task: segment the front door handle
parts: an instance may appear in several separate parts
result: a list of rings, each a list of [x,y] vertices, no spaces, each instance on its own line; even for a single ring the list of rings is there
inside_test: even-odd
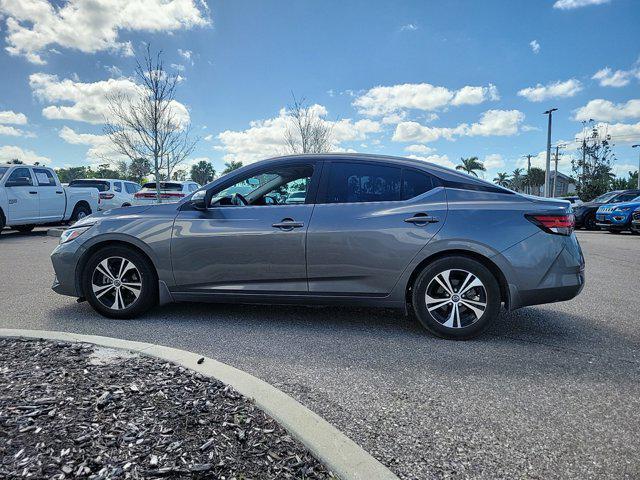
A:
[[[56,194],[63,194],[63,191],[56,191]]]
[[[37,191],[29,191],[29,194],[36,195],[37,193]]]
[[[304,226],[304,222],[297,222],[290,218],[286,218],[281,221],[282,222],[272,224],[272,227],[277,228],[283,230],[292,230],[295,228],[300,228]]]
[[[403,220],[408,223],[412,223],[418,225],[423,225],[429,223],[435,223],[439,222],[439,219],[433,216],[429,215],[425,213],[418,213],[413,216]]]

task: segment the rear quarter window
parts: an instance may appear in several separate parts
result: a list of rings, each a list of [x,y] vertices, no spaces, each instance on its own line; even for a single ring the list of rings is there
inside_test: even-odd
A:
[[[403,173],[402,192],[402,201],[416,197],[425,193],[439,185],[438,180],[433,176],[425,172],[408,169],[404,169]]]

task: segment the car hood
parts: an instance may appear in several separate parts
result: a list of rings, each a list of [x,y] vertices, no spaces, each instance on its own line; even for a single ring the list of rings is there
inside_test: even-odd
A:
[[[636,201],[632,202],[628,202],[616,203],[610,205],[611,207],[611,211],[615,210],[619,208],[624,208],[628,207],[632,209],[634,209],[638,207],[640,207],[640,202]]]
[[[574,209],[585,208],[596,208],[601,206],[605,204],[598,202],[585,202],[583,203],[575,206]]]

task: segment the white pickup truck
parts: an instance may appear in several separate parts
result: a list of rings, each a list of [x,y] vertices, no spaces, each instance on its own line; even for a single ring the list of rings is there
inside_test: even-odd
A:
[[[0,165],[0,233],[5,226],[10,226],[22,232],[27,232],[33,229],[36,225],[78,220],[90,214],[98,211],[99,193],[96,188],[67,188],[62,186],[54,170],[50,168],[40,166],[18,165]]]

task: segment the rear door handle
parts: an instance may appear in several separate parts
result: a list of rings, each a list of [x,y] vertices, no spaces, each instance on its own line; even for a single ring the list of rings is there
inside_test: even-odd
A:
[[[56,194],[63,194],[63,191],[56,191]]]
[[[39,192],[36,191],[29,191],[29,194],[35,195]]]
[[[433,216],[429,215],[425,213],[418,213],[413,216],[403,220],[408,223],[412,223],[417,225],[431,223],[435,223],[439,222],[439,219]]]
[[[272,224],[272,227],[284,230],[292,230],[295,228],[300,228],[304,226],[304,222],[297,222],[292,219],[288,218],[284,218],[281,222]]]

